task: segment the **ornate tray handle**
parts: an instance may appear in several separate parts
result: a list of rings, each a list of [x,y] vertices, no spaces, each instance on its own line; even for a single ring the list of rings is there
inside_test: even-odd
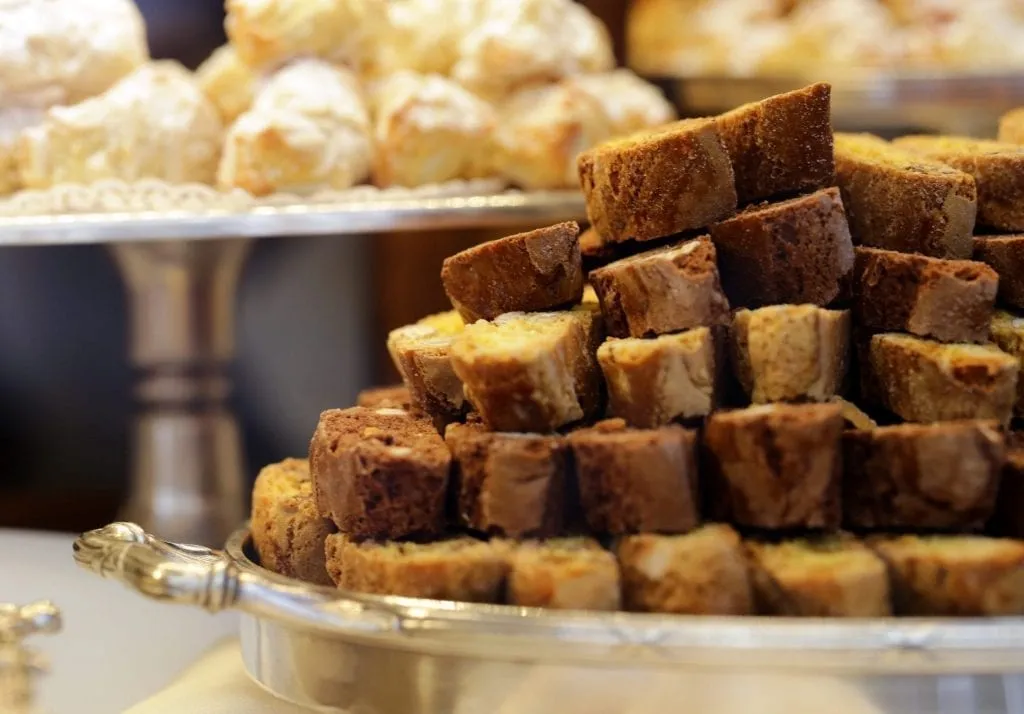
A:
[[[350,632],[357,630],[375,632],[400,629],[398,613],[340,594],[326,593],[321,589],[279,583],[258,573],[245,570],[222,551],[199,546],[178,544],[160,540],[133,523],[120,522],[83,534],[74,543],[74,558],[79,565],[105,578],[117,580],[151,599],[203,608],[212,613],[233,609],[299,624]]]

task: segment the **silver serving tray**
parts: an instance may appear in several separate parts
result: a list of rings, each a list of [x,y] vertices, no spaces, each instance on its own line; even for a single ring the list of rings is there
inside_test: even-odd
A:
[[[242,611],[241,642],[246,669],[257,683],[281,698],[316,709],[357,714],[671,714],[851,713],[856,712],[1024,714],[1024,618],[819,620],[780,618],[730,618],[565,612],[354,594],[305,584],[261,569],[252,554],[248,528],[235,531],[222,551],[161,541],[131,523],[117,523],[82,535],[73,546],[78,564],[104,577],[119,580],[149,598],[217,611]]]

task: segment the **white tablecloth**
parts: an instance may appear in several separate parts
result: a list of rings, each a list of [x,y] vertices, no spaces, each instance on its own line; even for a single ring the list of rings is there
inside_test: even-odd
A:
[[[72,536],[0,530],[0,601],[23,604],[40,599],[50,599],[62,609],[65,629],[58,635],[35,638],[32,643],[49,656],[53,671],[40,680],[38,688],[42,714],[111,714],[122,712],[166,686],[215,643],[237,632],[237,618],[232,615],[211,616],[201,611],[146,600],[115,582],[105,581],[76,567],[72,557]]]

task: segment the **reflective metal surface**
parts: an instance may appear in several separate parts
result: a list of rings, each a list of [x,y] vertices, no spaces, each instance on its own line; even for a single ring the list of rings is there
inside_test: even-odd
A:
[[[54,634],[61,629],[60,611],[50,602],[38,602],[23,607],[7,604],[0,604],[0,711],[4,714],[31,714],[34,710],[32,706],[33,681],[38,674],[46,671],[47,663],[44,657],[34,650],[24,646],[25,639],[38,634]]]
[[[262,570],[248,554],[248,532],[244,528],[230,538],[223,552],[157,541],[132,524],[115,524],[83,535],[74,546],[78,564],[157,599],[218,610],[233,608],[244,612],[241,636],[247,669],[258,683],[285,699],[324,710],[369,714],[422,714],[503,712],[530,714],[648,714],[702,712],[749,714],[815,711],[842,712],[1024,714],[1024,619],[885,619],[850,621],[777,618],[714,618],[563,612],[360,595],[309,586]]]
[[[856,130],[932,131],[940,133],[993,136],[999,116],[1010,109],[1024,104],[1024,75],[979,73],[954,75],[923,72],[890,73],[852,70],[841,74],[825,75],[811,67],[805,74],[786,77],[709,77],[665,78],[657,81],[667,89],[681,108],[691,114],[713,114],[817,81],[830,81],[833,87],[832,99],[833,121],[838,130]]]

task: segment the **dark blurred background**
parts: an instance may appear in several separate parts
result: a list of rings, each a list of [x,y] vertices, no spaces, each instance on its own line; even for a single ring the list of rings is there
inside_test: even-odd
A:
[[[127,489],[132,374],[126,359],[126,307],[122,282],[106,248],[98,246],[59,248],[15,248],[0,252],[0,526],[83,530],[113,519]],[[406,234],[377,237],[267,239],[256,243],[245,270],[240,292],[236,400],[252,476],[259,465],[304,452],[320,409],[349,404],[361,388],[395,379],[382,344],[389,329],[446,306],[437,275],[443,257],[487,236],[478,232]],[[147,20],[153,57],[174,58],[194,68],[224,41],[222,0],[136,0]],[[612,29],[621,61],[626,0],[593,0],[586,2]]]

